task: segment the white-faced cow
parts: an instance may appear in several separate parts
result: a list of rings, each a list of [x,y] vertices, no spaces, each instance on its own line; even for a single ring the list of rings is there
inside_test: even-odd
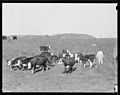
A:
[[[50,46],[41,46],[39,47],[40,53],[43,52],[49,52],[50,50]]]
[[[62,58],[62,61],[64,65],[65,71],[64,69],[64,73],[67,73],[65,74],[70,73],[71,74],[73,70],[73,67],[76,62],[75,58],[73,57],[66,57]]]
[[[84,55],[81,53],[77,53],[79,57],[79,59],[83,64],[84,69],[85,67],[87,62],[89,62],[90,65],[90,69],[93,65],[94,63],[95,65],[95,58],[96,58],[95,54],[91,54],[87,55],[84,54]]]
[[[58,57],[59,59],[58,65],[59,64],[63,64],[62,59],[62,58],[66,57],[70,57],[68,50],[63,49],[61,54],[60,52]]]
[[[25,58],[26,58],[26,56],[22,56],[20,57],[14,58],[10,60],[7,60],[8,66],[10,67],[11,71],[18,69],[20,69],[18,70],[22,69],[22,67],[21,60]]]
[[[70,52],[65,52],[59,55],[62,55],[60,57],[59,64],[63,64],[64,66],[64,73],[68,74],[66,73],[72,73],[74,64],[78,62],[78,58],[77,54],[72,53],[69,51]]]

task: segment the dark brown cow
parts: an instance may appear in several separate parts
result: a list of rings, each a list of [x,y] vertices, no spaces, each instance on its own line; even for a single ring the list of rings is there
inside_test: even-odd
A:
[[[39,68],[42,68],[40,69],[45,71],[47,67],[47,66],[51,66],[51,62],[48,57],[44,56],[37,55],[39,56],[35,56],[30,62],[32,66],[32,73],[36,73],[35,72],[37,68],[36,66],[39,66]],[[49,67],[48,69],[50,69]]]
[[[65,69],[63,73],[67,73],[65,74],[69,73],[72,73],[73,67],[76,62],[75,58],[73,57],[64,57],[63,59],[62,57],[62,61],[64,65],[64,67]]]

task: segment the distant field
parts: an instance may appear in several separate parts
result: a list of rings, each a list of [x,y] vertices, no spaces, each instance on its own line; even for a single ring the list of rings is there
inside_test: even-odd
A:
[[[117,76],[117,66],[116,64],[112,65],[113,60],[111,59],[114,47],[116,46],[117,40],[118,39],[67,39],[39,38],[24,38],[24,37],[17,40],[3,40],[2,43],[2,60],[3,58],[2,67],[3,65],[2,72],[3,70],[2,75],[3,75],[2,79],[3,87],[3,91],[12,91],[25,92],[25,91],[29,92],[34,91],[32,92],[52,91],[56,91],[79,92],[87,92],[85,91],[94,92],[113,92],[114,82],[115,84],[115,79]],[[36,74],[32,75],[31,71],[16,71],[10,72],[10,71],[5,60],[22,55],[28,56],[32,56],[40,53],[39,52],[38,50],[40,45],[50,45],[51,47],[51,52],[52,52],[57,55],[61,52],[62,49],[68,49],[72,52],[81,52],[87,54],[93,53],[96,54],[100,47],[102,49],[105,56],[103,65],[98,65],[97,69],[93,67],[94,68],[90,69],[87,66],[85,69],[80,66],[79,65],[79,70],[75,70],[71,75],[64,75],[62,72],[64,69],[63,65],[58,65],[58,64],[50,70],[45,72],[37,72]],[[92,44],[96,44],[98,46],[92,46]],[[77,65],[74,66],[77,67]]]

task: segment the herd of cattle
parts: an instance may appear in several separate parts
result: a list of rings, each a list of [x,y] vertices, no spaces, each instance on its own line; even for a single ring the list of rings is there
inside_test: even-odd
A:
[[[89,63],[90,68],[94,67],[93,66],[97,67],[95,60],[97,59],[99,64],[103,64],[103,58],[104,56],[102,51],[98,51],[97,54],[98,55],[92,54],[86,55],[79,52],[75,53],[72,53],[68,50],[62,50],[62,51],[58,56],[50,52],[50,46],[40,46],[40,54],[38,55],[32,56],[30,57],[22,56],[8,60],[7,61],[9,68],[10,66],[11,71],[14,70],[18,69],[21,70],[32,70],[32,73],[34,73],[39,70],[45,71],[50,69],[55,66],[55,63],[62,64],[64,64],[64,73],[71,73],[73,70],[73,66],[76,64],[82,64],[85,69],[87,63],[88,65]],[[117,56],[115,59],[117,63]]]
[[[15,35],[11,36],[2,36],[2,39],[5,40],[17,40],[17,36]]]

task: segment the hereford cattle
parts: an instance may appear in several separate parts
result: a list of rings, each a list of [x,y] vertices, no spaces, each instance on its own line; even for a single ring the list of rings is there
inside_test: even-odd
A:
[[[41,52],[40,56],[45,56],[49,57],[53,55],[52,53],[45,51],[46,52]]]
[[[11,40],[17,40],[17,36],[13,35],[15,36],[10,36],[8,37],[10,41]]]
[[[81,60],[81,63],[82,61],[84,68],[86,64],[88,61],[90,65],[90,69],[93,65],[93,62],[95,65],[95,57],[96,59],[95,54],[83,55],[82,53],[78,53],[78,55],[80,59],[78,60]]]
[[[49,52],[50,50],[50,46],[40,46],[39,48],[40,52]]]
[[[86,55],[81,54],[83,53],[78,53],[79,60],[81,61],[80,64],[82,61],[83,65],[84,69],[85,67],[85,65],[88,60],[85,56]]]
[[[70,57],[69,52],[68,54],[68,50],[63,49],[61,54],[60,52],[58,57],[59,59],[58,65],[59,64],[63,64],[62,59],[62,58],[66,57]]]
[[[103,60],[104,56],[102,51],[101,50],[97,52],[96,59],[97,59],[99,64],[103,64]]]
[[[8,66],[10,67],[11,71],[18,69],[20,69],[18,70],[22,69],[21,59],[22,60],[24,58],[26,58],[26,56],[22,56],[20,57],[14,58],[10,60],[7,60]]]
[[[62,51],[62,55],[63,53],[67,54],[68,53],[67,50],[63,49]]]
[[[45,57],[47,57],[50,63],[51,61],[51,64],[53,60],[53,62],[56,61],[55,59],[58,57],[52,54],[54,53],[46,52],[41,52],[40,56]]]
[[[13,41],[14,40],[17,40],[17,36],[12,36]]]
[[[7,36],[2,36],[2,39],[5,40],[7,39]]]
[[[31,60],[35,57],[26,57],[28,58],[23,58],[23,59],[19,61],[22,65],[22,70],[31,70],[31,64],[29,63],[30,61]]]
[[[62,51],[63,57],[68,56],[66,57],[70,57],[70,51],[68,50],[63,49]]]
[[[42,71],[46,71],[44,70],[49,69],[54,66],[52,63],[53,58],[54,58],[52,53],[48,52],[41,52],[41,54],[39,55],[34,56],[34,58],[28,63],[31,64],[32,72],[33,74],[35,72],[37,67],[36,67],[37,65],[39,69],[40,68]]]
[[[62,59],[62,58],[66,57],[71,58],[69,57],[73,58],[71,57],[75,58],[76,62],[79,62],[79,58],[77,54],[73,53],[72,53],[68,50],[63,50],[61,54],[60,52],[58,59],[59,57],[59,63],[57,64],[63,64]]]
[[[48,57],[44,56],[43,56],[37,55],[39,56],[35,56],[29,63],[31,64],[32,68],[32,73],[34,74],[36,70],[37,67],[35,66],[39,66],[40,70],[41,69],[41,67],[44,72],[48,66],[52,66],[51,63],[51,62]],[[49,69],[49,68],[48,67],[48,69]]]
[[[65,57],[61,59],[63,60],[62,61],[64,65],[65,71],[64,69],[64,73],[68,74],[66,73],[72,73],[72,70],[75,63],[76,63],[75,58],[71,57]]]

